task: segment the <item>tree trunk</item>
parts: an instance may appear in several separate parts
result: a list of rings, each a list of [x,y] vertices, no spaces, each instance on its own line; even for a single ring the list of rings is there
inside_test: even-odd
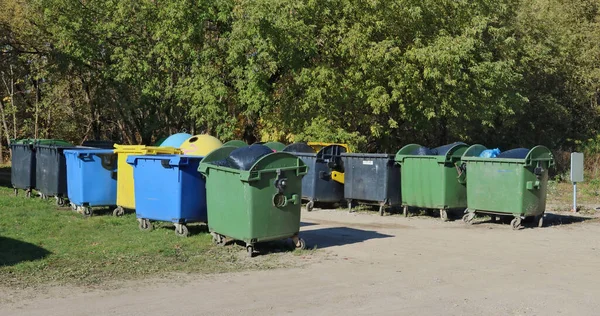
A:
[[[10,149],[10,133],[8,128],[7,125],[4,108],[4,103],[2,99],[0,99],[0,117],[2,122],[2,126],[4,131],[7,143]],[[13,152],[9,151],[11,157],[12,153]],[[1,144],[0,142],[0,146],[1,148]]]

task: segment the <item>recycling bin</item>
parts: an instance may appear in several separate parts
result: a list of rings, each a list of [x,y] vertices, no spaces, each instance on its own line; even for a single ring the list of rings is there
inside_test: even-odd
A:
[[[305,208],[310,212],[314,207],[315,202],[333,203],[337,203],[344,200],[344,180],[340,181],[336,181],[336,176],[343,178],[344,168],[341,154],[346,152],[346,148],[340,145],[329,145],[322,148],[317,152],[298,151],[298,143],[290,145],[283,149],[283,152],[288,152],[300,158],[308,166],[308,172],[302,180],[302,198],[308,201]]]
[[[182,150],[171,147],[159,147],[140,145],[114,145],[115,149],[114,151],[117,155],[117,207],[112,214],[119,215],[124,214],[125,209],[135,209],[136,205],[135,201],[133,167],[126,162],[129,155],[144,155],[167,154],[171,155],[176,154],[180,154]]]
[[[67,186],[67,180],[66,159],[64,153],[65,150],[76,148],[76,146],[54,145],[48,145],[34,144],[35,151],[36,169],[35,175],[36,177],[36,188],[44,199],[50,196],[55,196],[57,206],[64,206],[68,195]]]
[[[307,173],[307,167],[301,159],[288,153],[280,152],[269,153],[261,157],[253,164],[249,170],[242,170],[217,164],[227,158],[237,148],[225,146],[213,151],[201,161],[199,171],[206,177],[206,193],[208,224],[214,242],[221,244],[228,238],[245,242],[249,256],[252,256],[255,243],[291,238],[297,248],[305,248],[305,242],[298,235],[300,228],[301,200],[302,192],[302,177]]]
[[[533,218],[538,227],[542,227],[546,204],[548,176],[548,169],[554,165],[554,158],[549,149],[543,146],[537,146],[528,151],[522,158],[502,158],[502,154],[495,158],[483,158],[478,156],[487,148],[481,145],[473,145],[464,152],[462,160],[466,174],[467,202],[467,211],[463,218],[464,223],[471,224],[477,213],[490,214],[494,219],[496,215],[506,215],[514,217],[511,223],[512,228],[516,230],[521,229],[524,218]]]
[[[400,167],[394,162],[394,155],[386,154],[350,153],[342,153],[341,156],[343,162],[345,179],[344,188],[344,197],[348,202],[348,207],[351,212],[353,201],[359,201],[366,204],[374,204],[379,205],[379,211],[380,215],[384,215],[385,207],[397,205],[401,203],[400,177]]]
[[[15,195],[17,195],[19,189],[26,191],[26,196],[31,198],[32,190],[36,187],[35,183],[36,177],[36,161],[35,148],[34,144],[54,144],[71,146],[68,142],[60,140],[46,139],[22,139],[11,141],[10,146],[12,154],[11,159],[11,182],[14,189]]]
[[[466,187],[463,180],[461,181],[462,172],[460,168],[461,157],[468,147],[465,143],[454,143],[436,148],[426,154],[418,154],[419,150],[425,147],[415,144],[406,145],[397,152],[395,160],[400,166],[402,202],[404,216],[408,216],[408,207],[416,207],[428,209],[439,209],[441,220],[448,221],[448,209],[463,209],[467,206]]]
[[[346,151],[344,152],[351,152],[349,146],[346,144],[333,143],[321,142],[308,142],[307,144],[314,149],[315,152],[317,152],[323,148],[332,145],[336,145],[344,147]]]
[[[74,210],[80,210],[86,216],[90,216],[94,213],[92,207],[103,206],[112,206],[116,205],[117,186],[117,158],[112,149],[105,149],[92,148],[88,149],[74,149],[64,150],[64,155],[66,159],[67,183],[67,194]],[[116,212],[112,215],[119,216],[123,214]]]
[[[134,173],[134,184],[136,200],[136,216],[139,222],[139,229],[149,231],[153,229],[152,221],[174,222],[176,235],[185,237],[190,233],[186,224],[197,222],[207,222],[206,193],[204,177],[198,172],[199,164],[203,157],[195,156],[167,155],[154,155],[138,156],[132,155],[127,158],[127,163],[133,167]]]

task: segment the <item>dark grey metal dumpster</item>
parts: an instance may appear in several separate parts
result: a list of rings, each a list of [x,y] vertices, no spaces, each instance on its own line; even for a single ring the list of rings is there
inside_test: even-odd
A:
[[[347,153],[342,153],[342,158],[345,172],[344,181],[344,196],[348,203],[349,210],[351,211],[352,201],[359,201],[365,204],[370,204],[379,205],[379,213],[383,216],[386,206],[401,205],[400,169],[394,160],[395,155],[387,154]]]

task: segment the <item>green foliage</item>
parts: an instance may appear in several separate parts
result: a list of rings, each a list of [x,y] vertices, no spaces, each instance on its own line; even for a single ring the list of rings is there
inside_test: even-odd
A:
[[[16,18],[0,18],[18,40],[8,40],[10,48],[22,41],[40,49],[42,58],[10,50],[20,60],[18,77],[25,78],[32,74],[44,80],[41,96],[42,128],[48,136],[76,139],[82,135],[121,139],[126,142],[149,142],[163,135],[185,129],[191,132],[207,132],[226,140],[234,138],[292,141],[304,140],[349,142],[358,151],[394,151],[409,141],[434,146],[458,140],[504,148],[542,144],[555,148],[572,148],[576,141],[593,137],[599,133],[600,49],[599,0],[574,3],[562,0],[479,0],[475,1],[431,0],[352,1],[348,0],[262,0],[172,1],[164,2],[123,0],[92,2],[64,0],[5,0],[34,23],[24,25]],[[26,111],[18,111],[26,126],[32,126],[31,100]],[[26,128],[19,133],[26,136],[32,129]]]

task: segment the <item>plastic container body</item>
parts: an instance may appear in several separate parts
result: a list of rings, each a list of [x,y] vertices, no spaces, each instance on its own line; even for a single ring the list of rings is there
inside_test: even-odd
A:
[[[112,149],[70,149],[63,151],[66,159],[67,175],[67,189],[69,200],[77,206],[112,206],[116,205],[117,180],[117,158]]]
[[[127,160],[128,164],[132,166],[134,171],[136,204],[136,217],[152,220],[170,222],[183,224],[195,222],[207,222],[206,193],[204,177],[198,172],[199,164],[203,157],[171,155],[152,155],[140,156],[130,155]]]
[[[248,245],[258,242],[282,239],[297,236],[300,228],[302,178],[306,172],[306,166],[299,158],[287,153],[272,153],[262,157],[247,171],[214,165],[210,162],[221,161],[227,157],[236,147],[223,147],[209,154],[201,163],[199,170],[206,178],[206,190],[209,230],[217,234],[244,241]]]
[[[11,165],[11,180],[12,186],[16,189],[30,190],[35,188],[36,174],[36,158],[33,144],[27,143],[11,143],[10,147],[12,152]]]
[[[135,209],[135,204],[134,179],[132,166],[127,163],[128,156],[133,155],[141,155],[168,154],[170,155],[182,153],[179,149],[168,147],[155,147],[140,145],[115,145],[114,153],[118,154],[117,162],[117,205],[123,208],[130,209]]]
[[[163,141],[160,145],[160,147],[170,147],[179,148],[185,141],[189,139],[193,135],[186,133],[178,133],[170,136]]]
[[[464,153],[468,146],[464,144],[456,144],[445,149],[443,155],[418,155],[412,154],[421,145],[411,144],[404,147],[398,151],[395,158],[396,162],[401,166],[401,181],[402,205],[434,209],[442,209],[465,208],[467,204],[467,193],[464,181],[460,181],[459,177],[460,169],[458,168],[462,154]]]
[[[343,161],[345,178],[344,191],[344,198],[350,201],[356,200],[379,205],[397,205],[401,203],[400,172],[400,167],[394,162],[394,155],[386,154],[343,153],[341,156]]]
[[[41,145],[35,144],[36,164],[36,189],[46,196],[65,197],[68,195],[67,186],[67,178],[66,161],[64,153],[64,150],[76,148],[75,146],[69,146]]]
[[[473,212],[503,215],[511,215],[518,217],[540,216],[545,212],[548,180],[548,170],[554,162],[551,152],[545,146],[537,146],[530,150],[526,157],[521,159],[501,158],[480,158],[479,154],[487,148],[480,145],[472,145],[464,154],[462,160],[465,165],[467,188],[467,204],[469,212]]]

